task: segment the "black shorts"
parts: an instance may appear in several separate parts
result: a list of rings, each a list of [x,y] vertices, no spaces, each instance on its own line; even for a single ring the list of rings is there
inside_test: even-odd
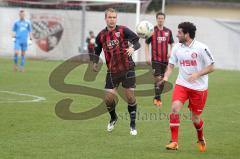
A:
[[[162,76],[163,77],[165,72],[168,65],[168,62],[162,62],[152,61],[152,65],[153,73],[154,76]]]
[[[135,71],[136,70],[132,69],[127,72],[117,73],[113,73],[107,72],[106,79],[105,89],[111,89],[116,88],[118,87],[120,83],[122,83],[122,87],[125,88],[135,88],[136,86],[136,82]]]
[[[94,56],[94,49],[90,49],[89,47],[88,52],[90,60],[91,61],[93,61],[95,55],[96,56],[95,54]]]

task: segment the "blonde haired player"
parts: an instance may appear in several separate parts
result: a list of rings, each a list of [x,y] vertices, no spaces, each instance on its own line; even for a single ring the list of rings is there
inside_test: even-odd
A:
[[[203,133],[203,121],[201,117],[207,97],[208,91],[208,74],[214,71],[214,61],[212,56],[207,46],[193,39],[195,38],[196,27],[193,23],[187,22],[183,22],[178,25],[178,31],[177,36],[180,42],[173,47],[167,70],[164,76],[163,80],[167,81],[175,65],[179,65],[179,73],[177,78],[176,83],[172,96],[172,103],[170,117],[171,140],[170,144],[166,145],[166,149],[171,150],[178,150],[178,129],[180,125],[180,121],[179,112],[182,107],[187,100],[189,101],[188,107],[192,114],[192,120],[197,132],[199,150],[203,153],[206,149],[206,142]]]
[[[136,123],[137,105],[136,99],[134,93],[135,85],[136,81],[135,76],[135,69],[134,71],[135,64],[132,58],[134,51],[140,49],[139,37],[132,31],[125,26],[117,25],[117,11],[112,8],[108,8],[105,12],[105,21],[107,26],[101,31],[97,34],[96,41],[95,54],[97,58],[93,58],[93,70],[98,71],[97,65],[99,61],[99,57],[103,49],[103,51],[105,56],[107,68],[108,68],[106,78],[105,91],[106,89],[105,98],[105,102],[111,118],[108,124],[107,129],[109,132],[113,131],[115,125],[118,119],[115,109],[116,105],[115,96],[118,87],[121,82],[124,89],[124,92],[127,99],[129,116],[130,116],[130,134],[134,136],[137,135]],[[130,42],[133,45],[129,45]]]

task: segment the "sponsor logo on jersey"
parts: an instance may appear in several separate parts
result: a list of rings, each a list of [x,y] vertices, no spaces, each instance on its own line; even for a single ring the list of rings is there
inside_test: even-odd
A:
[[[191,55],[192,58],[195,59],[197,58],[197,53],[193,52]]]
[[[164,32],[165,37],[168,37],[169,35],[169,33],[168,32]]]
[[[113,40],[107,41],[107,46],[110,50],[111,49],[119,45],[119,41],[116,39],[117,40]]]
[[[120,37],[120,32],[116,32],[115,35],[116,37]]]
[[[192,66],[197,66],[197,61],[195,60],[181,60],[180,63],[180,65],[185,67]]]
[[[24,31],[28,29],[29,24],[27,22],[23,21],[24,22],[20,22],[18,25],[20,31]]]
[[[157,41],[159,42],[166,41],[166,37],[157,37]]]

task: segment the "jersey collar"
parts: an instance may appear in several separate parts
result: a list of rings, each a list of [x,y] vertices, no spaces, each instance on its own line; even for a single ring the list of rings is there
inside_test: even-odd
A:
[[[195,39],[193,39],[193,40],[189,46],[186,45],[182,43],[181,45],[182,47],[186,47],[190,48],[193,47],[194,43],[195,43]]]
[[[164,25],[162,30],[159,29],[157,25],[155,26],[155,30],[162,31],[166,30],[165,29]]]
[[[112,31],[117,29],[117,28],[120,26],[116,25],[115,29],[112,30]],[[106,25],[105,31],[107,31],[112,32],[110,31],[109,31],[107,27]]]
[[[193,39],[193,40],[189,46],[190,49],[194,44],[195,42],[195,39]]]

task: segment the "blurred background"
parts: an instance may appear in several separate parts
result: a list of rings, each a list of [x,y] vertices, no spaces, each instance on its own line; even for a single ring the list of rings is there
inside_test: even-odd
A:
[[[217,68],[230,70],[240,70],[240,5],[240,0],[114,0],[70,0],[3,0],[0,3],[0,56],[6,58],[12,58],[13,54],[13,43],[11,39],[11,32],[13,23],[18,17],[18,13],[20,9],[24,9],[27,14],[27,19],[31,20],[33,28],[34,44],[30,46],[27,56],[31,58],[49,60],[65,60],[73,56],[86,52],[87,48],[86,39],[89,35],[89,31],[93,31],[95,35],[105,27],[104,14],[104,10],[109,7],[113,7],[119,11],[118,18],[118,24],[125,25],[134,30],[137,23],[142,20],[147,20],[156,25],[155,13],[161,11],[166,13],[166,19],[165,26],[172,30],[175,42],[178,42],[176,36],[177,27],[180,22],[187,21],[193,22],[197,27],[197,32],[196,39],[208,45],[215,59]],[[144,40],[141,38],[142,47],[138,52],[134,54],[135,61],[145,61],[144,48]]]

